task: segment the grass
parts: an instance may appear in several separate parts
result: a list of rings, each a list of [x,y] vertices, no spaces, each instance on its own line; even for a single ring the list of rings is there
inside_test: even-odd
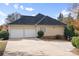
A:
[[[0,41],[0,54],[1,56],[4,51],[6,47],[7,41],[1,40]]]

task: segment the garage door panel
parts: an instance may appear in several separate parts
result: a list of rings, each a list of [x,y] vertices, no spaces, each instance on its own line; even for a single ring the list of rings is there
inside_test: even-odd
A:
[[[35,29],[25,29],[25,32],[24,37],[36,37],[36,34]]]
[[[10,38],[23,38],[23,30],[21,29],[10,29],[9,31],[10,35]]]

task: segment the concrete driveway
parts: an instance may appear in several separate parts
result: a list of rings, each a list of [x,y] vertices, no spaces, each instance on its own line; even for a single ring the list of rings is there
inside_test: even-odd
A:
[[[18,40],[12,39],[10,39],[7,44],[4,54],[4,56],[75,56],[77,55],[71,52],[74,48],[71,44],[70,42],[62,40],[57,40],[47,41],[41,40],[37,38],[29,38],[27,39],[22,39],[20,40],[16,39]]]

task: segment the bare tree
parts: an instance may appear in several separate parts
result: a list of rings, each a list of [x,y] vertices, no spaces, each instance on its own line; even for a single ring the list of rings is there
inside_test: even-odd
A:
[[[19,19],[21,16],[19,13],[15,12],[16,13],[13,13],[7,16],[6,21],[8,23],[10,23],[14,21]]]
[[[74,17],[75,18],[77,18],[79,11],[79,3],[73,3],[72,5],[71,3],[71,8],[69,9]]]

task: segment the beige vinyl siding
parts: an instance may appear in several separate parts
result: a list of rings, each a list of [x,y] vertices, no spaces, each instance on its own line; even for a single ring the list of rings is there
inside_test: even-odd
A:
[[[51,36],[60,35],[64,35],[64,28],[59,26],[59,27],[56,26],[52,27],[54,26],[50,27],[51,26],[47,27],[46,28],[45,36]]]
[[[44,31],[44,36],[51,36],[60,35],[64,35],[64,26],[58,26],[54,25],[56,26],[48,25],[41,25],[37,26],[37,31],[42,30]]]

